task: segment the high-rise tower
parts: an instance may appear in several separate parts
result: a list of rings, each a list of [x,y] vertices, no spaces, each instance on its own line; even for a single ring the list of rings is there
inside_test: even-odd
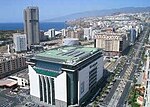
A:
[[[27,41],[28,47],[30,50],[31,45],[35,45],[39,44],[39,11],[38,7],[27,7],[24,11],[24,32],[27,36]]]

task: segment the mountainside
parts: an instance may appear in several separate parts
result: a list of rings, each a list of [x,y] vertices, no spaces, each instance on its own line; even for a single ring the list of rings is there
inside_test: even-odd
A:
[[[102,16],[111,15],[115,13],[129,13],[144,12],[150,12],[150,7],[128,7],[124,8],[116,9],[100,10],[88,11],[84,12],[76,13],[64,16],[54,18],[46,20],[43,21],[47,22],[64,22],[66,21],[80,18],[87,17]]]

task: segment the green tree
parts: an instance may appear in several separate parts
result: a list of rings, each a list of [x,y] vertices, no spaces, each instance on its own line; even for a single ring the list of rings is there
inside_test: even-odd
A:
[[[92,107],[97,107],[97,102],[95,100],[92,105]]]

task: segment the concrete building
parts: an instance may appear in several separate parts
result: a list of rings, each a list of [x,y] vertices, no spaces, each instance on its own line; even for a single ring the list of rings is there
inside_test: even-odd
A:
[[[103,59],[102,50],[96,48],[74,47],[69,47],[65,46],[63,47],[55,48],[38,54],[30,59],[29,71],[30,89],[30,93],[33,99],[43,104],[48,104],[48,106],[57,107],[67,107],[71,105],[76,105],[80,106],[82,102],[83,101],[90,95],[93,88],[97,85],[98,81],[102,78],[103,74]]]
[[[84,28],[84,37],[86,40],[90,40],[92,37],[92,27],[88,28]]]
[[[61,30],[62,34],[62,38],[65,38],[66,36],[66,29],[63,29]]]
[[[63,30],[63,35],[66,35],[63,37],[70,38],[78,38],[80,40],[84,40],[84,30],[81,28],[71,29],[73,28],[69,28],[65,30]]]
[[[62,38],[63,46],[68,46],[79,45],[79,39],[75,38],[64,38],[63,40]]]
[[[38,7],[34,7],[30,6],[32,7],[27,7],[24,11],[24,32],[27,36],[27,40],[28,48],[29,48],[29,50],[31,45],[35,45],[39,44],[40,40],[38,39],[40,39],[39,32],[40,34],[39,29],[39,11]]]
[[[50,29],[46,32],[44,32],[44,35],[48,36],[50,40],[51,39],[55,38],[55,29]]]
[[[14,73],[18,71],[27,67],[26,61],[26,57],[25,59],[22,55],[18,56],[20,55],[4,55],[0,57],[0,78],[2,78],[9,75]]]
[[[74,38],[78,38],[80,40],[84,40],[84,30],[82,28],[78,28],[74,30]]]
[[[136,30],[133,28],[131,28],[130,31],[130,36],[129,40],[130,38],[129,42],[130,40],[130,45],[134,45],[136,38]]]
[[[15,51],[18,52],[27,51],[27,43],[26,34],[15,33],[14,35],[13,33],[13,37],[14,47]]]
[[[121,33],[105,32],[100,32],[102,33],[97,33],[95,36],[96,40],[95,38],[95,46],[96,48],[100,48],[104,49],[105,53],[105,55],[110,56],[117,56],[121,54],[127,47],[129,43],[128,44],[129,40],[128,42],[128,37],[127,33]]]
[[[47,36],[49,35],[44,35],[44,30],[40,30],[40,42],[47,41],[49,37]]]

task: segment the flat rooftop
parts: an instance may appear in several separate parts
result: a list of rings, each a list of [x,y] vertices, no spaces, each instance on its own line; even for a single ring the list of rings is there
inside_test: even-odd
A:
[[[80,46],[82,47],[76,46],[62,46],[64,47],[60,47],[49,50],[38,54],[34,57],[31,59],[41,60],[50,62],[61,63],[68,64],[72,65],[86,58],[99,51],[101,50],[97,48],[84,47]]]

